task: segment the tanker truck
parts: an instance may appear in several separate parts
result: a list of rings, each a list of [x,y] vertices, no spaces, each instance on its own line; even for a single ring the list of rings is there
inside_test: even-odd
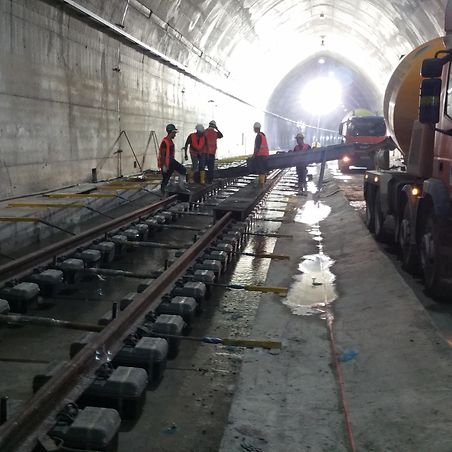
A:
[[[366,225],[379,241],[391,241],[396,243],[399,250],[403,267],[408,271],[422,276],[428,292],[438,298],[452,298],[452,114],[452,1],[448,3],[446,18],[446,37],[432,40],[416,48],[401,61],[389,81],[384,98],[384,114],[389,133],[404,157],[404,167],[394,170],[368,170],[364,176],[364,195],[366,203]]]

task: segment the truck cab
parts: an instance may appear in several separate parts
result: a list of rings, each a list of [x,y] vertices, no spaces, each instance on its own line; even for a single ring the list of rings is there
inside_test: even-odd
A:
[[[386,138],[386,127],[384,117],[380,116],[352,116],[342,122],[339,128],[339,132],[344,138],[345,144],[360,143],[365,143],[370,145],[384,141]],[[338,166],[342,173],[348,172],[351,166],[360,167],[371,169],[375,167],[375,150],[367,150],[362,148],[349,154],[344,155],[342,159],[338,161]]]
[[[435,135],[435,140],[433,161],[432,176],[442,181],[448,192],[450,197],[452,197],[452,136],[447,133],[442,133],[437,131]],[[437,128],[443,131],[452,131],[452,63],[448,62],[442,69],[441,86],[441,98],[439,120]]]

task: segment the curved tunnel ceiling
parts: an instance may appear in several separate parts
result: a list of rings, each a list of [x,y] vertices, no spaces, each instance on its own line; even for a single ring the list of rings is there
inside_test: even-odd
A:
[[[274,90],[268,104],[269,110],[307,124],[313,124],[318,116],[316,112],[309,109],[309,105],[303,105],[303,90],[307,83],[316,78],[323,78],[327,81],[331,79],[338,81],[342,91],[341,102],[334,110],[325,115],[324,127],[332,127],[329,123],[333,120],[333,126],[348,112],[361,107],[381,115],[379,92],[373,88],[371,81],[364,76],[356,66],[346,64],[329,54],[320,53],[293,68],[281,81]]]
[[[206,0],[197,2],[169,1],[147,1],[152,8],[182,33],[212,56],[220,60],[231,73],[229,81],[236,92],[261,105],[265,105],[273,89],[292,68],[320,51],[327,51],[343,61],[360,67],[363,75],[369,79],[376,90],[382,94],[387,80],[401,55],[405,54],[421,43],[443,34],[444,13],[446,0],[400,0],[396,1],[386,0],[234,0]]]
[[[202,0],[198,1],[176,0],[131,0],[129,4],[140,3],[149,9],[159,21],[164,33],[156,31],[155,22],[149,21],[149,25],[137,29],[133,14],[140,14],[130,7],[125,25],[127,31],[184,64],[189,68],[207,74],[213,82],[235,93],[261,107],[265,106],[274,89],[290,70],[320,52],[327,52],[345,64],[359,69],[374,89],[382,96],[386,82],[401,56],[407,53],[421,43],[443,34],[443,28],[446,0],[328,0]],[[124,12],[125,0],[102,2],[94,0],[79,0],[81,4],[94,9],[113,23],[120,23]],[[214,70],[195,54],[180,43],[185,41],[193,44],[209,59],[219,63],[220,71]],[[178,45],[173,41],[175,36],[180,41]],[[230,76],[225,80],[225,74]]]
[[[292,118],[304,126],[299,126],[304,130],[308,142],[312,142],[318,134],[317,128],[326,129],[319,135],[336,135],[338,125],[347,113],[356,109],[366,109],[377,114],[381,114],[381,105],[379,92],[373,88],[372,82],[363,75],[358,68],[344,63],[328,53],[320,53],[294,67],[281,81],[274,90],[268,104],[268,110],[285,117]],[[322,79],[326,82],[337,82],[341,88],[340,102],[327,113],[311,110],[311,105],[306,105],[303,96],[304,88],[315,79]],[[276,147],[290,148],[293,141],[295,126],[289,124],[285,126],[269,122],[266,128],[272,145]],[[316,100],[318,96],[315,92],[312,99]],[[323,89],[329,89],[326,84]]]
[[[427,40],[443,34],[444,13],[446,0],[431,0],[427,2],[416,0],[349,0],[335,1],[309,0],[305,1],[293,0],[241,1],[253,22],[253,28],[248,32],[246,41],[237,36],[237,43],[229,55],[228,66],[236,80],[246,80],[245,86],[255,86],[259,92],[267,94],[290,69],[321,51],[326,51],[348,64],[358,67],[364,76],[370,80],[375,89],[382,93],[388,78],[401,56]],[[251,74],[250,67],[262,68],[266,77],[257,78]]]

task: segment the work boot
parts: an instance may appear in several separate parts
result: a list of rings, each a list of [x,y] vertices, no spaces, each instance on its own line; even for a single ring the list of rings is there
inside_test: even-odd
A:
[[[259,187],[263,187],[265,184],[265,175],[259,175],[258,182],[259,180]]]
[[[188,169],[187,174],[187,182],[191,184],[195,183],[194,182],[194,173],[192,169]]]
[[[178,183],[178,185],[179,191],[183,192],[187,192],[189,191],[186,186],[186,183],[183,176],[179,176]]]
[[[205,185],[205,170],[201,170],[200,173],[200,183],[201,185]]]

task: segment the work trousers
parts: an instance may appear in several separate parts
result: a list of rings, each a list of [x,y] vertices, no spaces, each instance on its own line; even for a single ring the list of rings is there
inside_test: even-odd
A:
[[[174,171],[175,171],[181,175],[184,176],[186,175],[186,168],[180,163],[174,159],[172,159],[174,158],[170,159],[169,166],[166,172],[162,172],[162,177],[163,175],[161,186],[162,193],[165,189]]]
[[[207,176],[207,181],[208,183],[212,183],[214,178],[214,172],[215,158],[215,154],[207,154],[206,157],[206,162],[208,171]]]
[[[298,177],[298,187],[300,191],[307,191],[307,170],[306,166],[298,166],[297,165],[296,170]]]
[[[266,169],[267,167],[266,163],[267,157],[268,156],[259,155],[261,156],[255,156],[253,157],[256,170],[257,174],[262,175],[266,175],[267,173]]]
[[[206,154],[192,153],[191,153],[192,169],[193,173],[196,173],[200,171],[205,169],[206,161]]]

